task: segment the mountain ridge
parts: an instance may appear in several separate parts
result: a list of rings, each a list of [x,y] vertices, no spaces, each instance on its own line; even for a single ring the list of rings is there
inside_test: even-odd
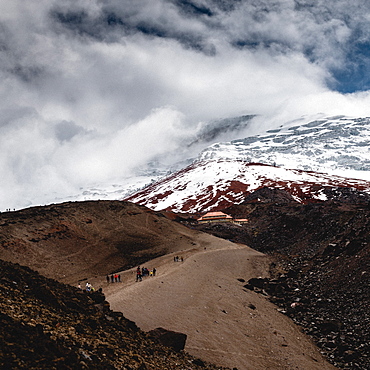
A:
[[[171,222],[168,218],[145,207],[123,201],[87,201],[85,202],[68,202],[45,206],[33,207],[18,211],[0,213],[0,258],[15,263],[20,263],[27,260],[27,265],[47,277],[54,278],[66,283],[75,284],[78,280],[98,275],[103,275],[134,266],[142,261],[171,252],[179,248],[193,247],[194,240],[196,236],[191,230],[177,223]]]

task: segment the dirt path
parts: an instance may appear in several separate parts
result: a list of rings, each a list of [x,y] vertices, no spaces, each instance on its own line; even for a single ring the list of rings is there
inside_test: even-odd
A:
[[[269,302],[262,296],[243,288],[243,283],[237,280],[268,275],[269,260],[267,256],[248,248],[209,236],[208,242],[201,242],[197,248],[182,251],[153,260],[144,265],[150,269],[156,266],[157,276],[144,278],[142,282],[135,282],[135,269],[121,273],[121,283],[107,284],[101,280],[94,284],[101,284],[113,310],[120,311],[129,319],[135,321],[138,326],[146,331],[159,327],[188,334],[185,351],[204,360],[240,370],[279,369],[305,369],[310,370],[335,369],[331,365],[324,361],[316,348],[287,317],[277,311],[276,307]],[[176,255],[184,257],[184,262],[173,262]]]

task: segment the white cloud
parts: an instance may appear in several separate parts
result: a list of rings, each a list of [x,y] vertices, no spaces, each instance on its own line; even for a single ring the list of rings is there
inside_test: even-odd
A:
[[[259,114],[251,133],[300,116],[321,112],[329,114],[370,115],[369,96],[367,92],[344,95],[329,89],[326,83],[332,79],[331,70],[355,61],[345,59],[354,37],[368,43],[368,6],[357,0],[349,7],[346,1],[327,2],[319,1],[299,8],[298,1],[275,1],[267,3],[261,1],[229,3],[234,10],[225,12],[205,1],[196,4],[210,7],[214,16],[205,15],[191,7],[179,9],[175,2],[155,0],[127,1],[30,1],[5,0],[0,18],[0,166],[2,172],[0,209],[24,206],[35,201],[50,201],[56,193],[61,196],[93,183],[115,181],[159,158],[168,163],[187,155],[186,146],[203,122],[246,114]]]

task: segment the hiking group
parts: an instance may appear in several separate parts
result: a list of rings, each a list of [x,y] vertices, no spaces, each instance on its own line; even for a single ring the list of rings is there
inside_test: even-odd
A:
[[[108,274],[106,277],[107,283],[121,282],[121,278],[120,274],[112,274],[109,276]]]
[[[140,266],[138,266],[136,270],[136,281],[142,281],[142,278],[148,276],[155,276],[156,274],[156,268],[154,268],[151,270],[149,270],[145,267],[140,268]]]

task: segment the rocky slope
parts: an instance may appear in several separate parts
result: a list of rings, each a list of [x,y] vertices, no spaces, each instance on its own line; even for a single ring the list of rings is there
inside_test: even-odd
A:
[[[315,348],[292,323],[280,314],[265,298],[246,292],[238,278],[242,277],[268,276],[269,258],[256,251],[186,227],[169,219],[175,215],[156,213],[146,208],[125,202],[96,202],[67,203],[0,214],[0,250],[1,258],[37,268],[39,272],[55,279],[50,280],[26,268],[0,261],[0,297],[1,313],[0,338],[5,344],[1,353],[2,368],[63,368],[180,369],[213,368],[203,361],[214,362],[221,366],[248,368],[245,363],[253,363],[256,368],[295,368],[298,363],[309,369],[331,369]],[[136,269],[120,270],[148,260],[149,266],[158,268],[158,274],[137,284],[134,273]],[[111,311],[99,288],[116,310],[138,323],[148,334],[141,333],[134,324],[123,317],[121,313]],[[188,350],[196,358],[163,349],[152,337],[172,348]],[[119,283],[106,283],[106,274],[118,270],[122,279]],[[97,291],[88,293],[76,288],[78,280],[84,288],[86,282],[92,283]],[[206,284],[215,269],[219,271],[217,283]],[[179,254],[186,259],[183,263],[174,263],[174,256]],[[57,280],[73,283],[74,287],[61,284]],[[143,316],[148,318],[146,327],[142,321]],[[177,308],[175,296],[181,302]],[[129,299],[123,304],[121,298]]]
[[[0,277],[2,317],[1,334],[8,345],[1,355],[7,361],[3,368],[9,368],[8,364],[21,367],[29,356],[34,362],[25,364],[23,368],[43,368],[46,359],[56,368],[68,368],[72,362],[93,368],[96,358],[107,357],[106,368],[122,367],[121,363],[112,361],[122,356],[128,360],[127,369],[156,368],[157,361],[149,359],[151,344],[144,354],[134,351],[147,335],[139,333],[133,324],[109,310],[101,294],[88,295],[74,287],[61,285],[57,280],[77,285],[77,281],[91,277],[105,282],[105,275],[167,253],[205,248],[199,241],[202,234],[196,228],[245,244],[274,256],[277,262],[271,266],[271,278],[240,282],[234,277],[235,283],[266,295],[315,339],[324,354],[338,367],[360,369],[369,368],[369,253],[369,195],[350,189],[325,190],[326,203],[306,204],[298,203],[290,194],[277,189],[264,188],[247,197],[245,201],[226,210],[235,217],[246,217],[251,221],[243,226],[220,224],[197,226],[188,218],[186,227],[171,221],[162,214],[127,202],[105,201],[59,204],[0,214],[0,259],[25,264],[56,280],[48,280],[17,265],[1,262]],[[193,361],[183,368],[196,368],[201,360]],[[120,353],[117,357],[95,347],[95,341],[110,353]],[[125,329],[135,334],[133,347]],[[113,348],[114,337],[119,338],[118,349]],[[174,368],[163,362],[157,368]],[[112,325],[120,332],[109,334]],[[17,337],[9,331],[14,327]],[[124,338],[129,341],[123,349]],[[114,352],[127,349],[128,353]]]
[[[5,370],[14,369],[104,369],[141,370],[150,369],[167,370],[180,369],[222,369],[190,356],[182,351],[176,351],[162,345],[156,338],[139,330],[135,324],[127,319],[119,312],[112,312],[103,294],[98,291],[89,293],[44,277],[28,268],[0,260],[0,368]]]
[[[370,295],[370,199],[368,194],[344,188],[325,190],[329,201],[313,204],[299,204],[287,193],[280,190],[263,188],[248,197],[241,204],[230,207],[224,211],[235,217],[249,218],[249,223],[242,226],[230,224],[215,224],[192,226],[199,229],[227,239],[247,244],[253,248],[274,255],[278,263],[273,266],[271,271],[273,279],[265,279],[250,281],[245,287],[268,295],[273,302],[280,306],[282,311],[303,327],[305,331],[313,337],[323,352],[336,366],[351,369],[370,369],[370,323],[369,319]]]

